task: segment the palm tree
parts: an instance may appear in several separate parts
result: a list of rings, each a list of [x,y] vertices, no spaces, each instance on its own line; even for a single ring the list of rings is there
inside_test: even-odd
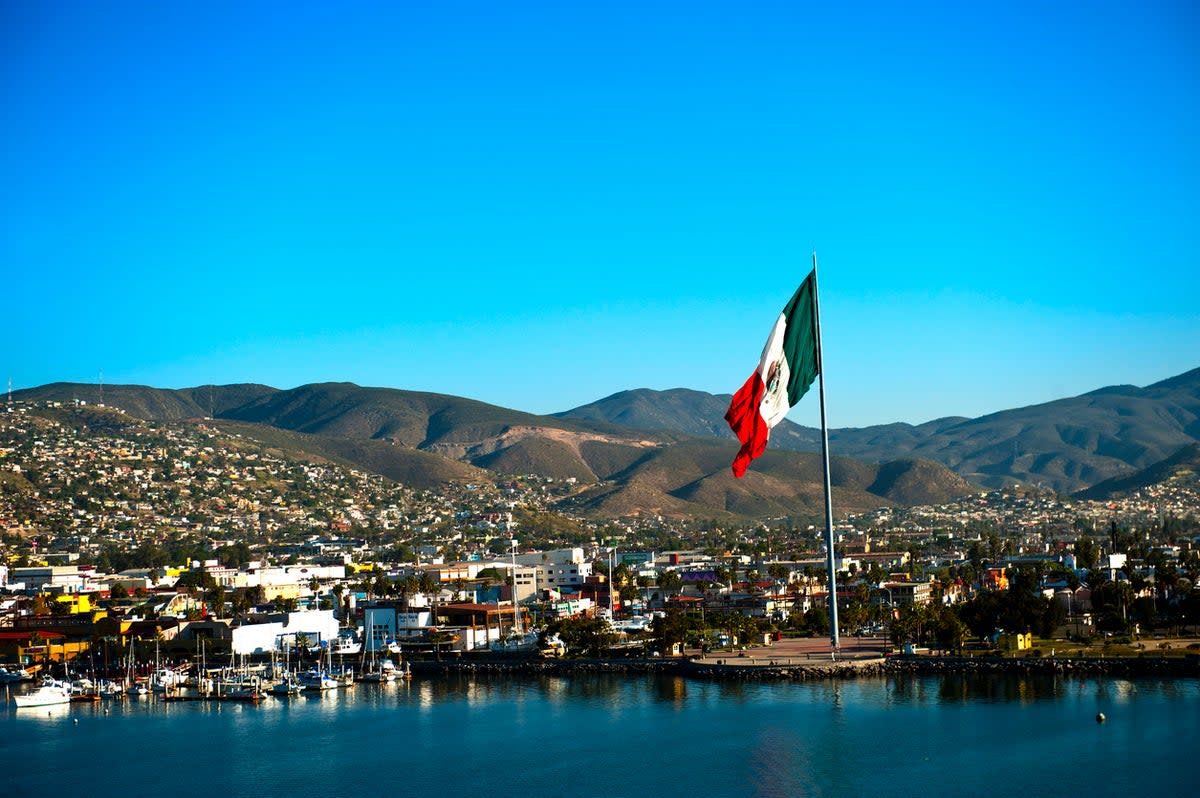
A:
[[[667,593],[677,592],[682,585],[682,579],[676,571],[672,570],[665,570],[658,574],[657,581],[658,587]]]
[[[335,611],[339,611],[342,607],[342,598],[345,591],[345,586],[340,583],[334,585],[331,591],[335,599],[336,606],[335,607]]]
[[[418,582],[419,589],[422,593],[431,594],[437,589],[437,584],[429,572],[425,571],[420,575]]]

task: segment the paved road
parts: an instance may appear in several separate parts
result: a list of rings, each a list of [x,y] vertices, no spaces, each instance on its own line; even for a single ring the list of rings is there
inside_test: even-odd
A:
[[[727,650],[711,651],[703,656],[698,652],[686,652],[703,661],[711,662],[720,660],[730,664],[756,665],[787,664],[832,660],[830,640],[823,638],[786,638],[769,646],[754,647],[743,652],[731,652]],[[882,637],[850,637],[842,637],[837,659],[852,658],[879,657],[888,647],[888,641]]]

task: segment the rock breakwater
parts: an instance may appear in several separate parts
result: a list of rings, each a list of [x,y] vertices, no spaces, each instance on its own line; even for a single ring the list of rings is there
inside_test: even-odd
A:
[[[1163,658],[1017,658],[908,656],[778,665],[768,662],[750,664],[670,658],[588,659],[566,659],[558,660],[511,657],[470,656],[440,660],[411,661],[413,673],[424,676],[475,675],[523,675],[546,676],[595,675],[675,675],[704,680],[755,681],[773,680],[808,681],[864,678],[895,674],[1052,674],[1187,677],[1200,677],[1200,657]]]

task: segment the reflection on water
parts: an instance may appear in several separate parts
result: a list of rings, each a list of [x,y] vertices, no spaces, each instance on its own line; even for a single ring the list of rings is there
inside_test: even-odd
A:
[[[56,704],[43,706],[16,708],[14,704],[12,711],[20,718],[38,721],[47,721],[58,722],[70,715],[71,704]]]
[[[1200,680],[1184,679],[1162,681],[1020,675],[951,674],[802,682],[713,682],[670,676],[491,676],[424,679],[268,699],[259,705],[143,700],[0,711],[0,767],[6,775],[0,794],[35,794],[51,770],[62,783],[88,783],[96,795],[122,794],[116,775],[96,771],[97,761],[128,761],[131,739],[157,752],[204,752],[205,779],[180,780],[177,757],[139,757],[138,778],[145,784],[170,783],[173,796],[301,793],[328,783],[334,795],[376,792],[385,785],[404,794],[444,791],[448,778],[502,795],[553,795],[595,790],[607,796],[762,796],[914,794],[913,785],[938,783],[952,773],[957,793],[973,795],[995,790],[995,763],[1006,762],[1006,784],[1037,787],[1061,778],[1062,761],[1082,772],[1099,772],[1117,761],[1137,761],[1164,784],[1178,783],[1200,741],[1195,721],[1200,705]],[[1138,769],[1120,768],[1100,792],[1136,794],[1138,785],[1120,780]],[[600,761],[621,763],[602,784],[592,782]],[[498,742],[521,765],[512,768],[497,752]],[[1096,725],[1094,715],[1102,709],[1110,720]]]
[[[654,696],[658,701],[670,702],[680,709],[687,697],[687,680],[682,677],[676,676],[655,679],[651,682]]]
[[[352,688],[303,693],[290,698],[271,697],[258,704],[231,702],[165,702],[156,697],[58,705],[18,710],[9,703],[0,714],[13,718],[124,715],[172,717],[314,713],[328,715],[365,708],[389,710],[408,707],[425,712],[456,705],[473,708],[527,704],[579,707],[591,706],[609,712],[648,700],[677,710],[699,706],[718,707],[781,702],[819,705],[837,709],[870,705],[884,708],[914,705],[1027,704],[1085,697],[1120,704],[1151,696],[1174,700],[1196,700],[1200,685],[1195,679],[1139,680],[1039,674],[1003,674],[954,673],[937,676],[900,675],[844,681],[780,682],[702,681],[673,675],[622,676],[610,674],[578,676],[455,676],[376,684],[359,684]]]
[[[1112,688],[1114,699],[1117,703],[1123,703],[1127,702],[1135,697],[1137,690],[1136,685],[1131,681],[1123,679],[1114,679],[1112,682]]]
[[[1058,699],[1063,695],[1067,682],[1062,676],[1041,674],[1000,674],[956,673],[933,677],[906,675],[888,677],[888,692],[890,700],[897,703],[931,703],[950,704],[971,702],[998,703],[1016,702],[1021,703]]]

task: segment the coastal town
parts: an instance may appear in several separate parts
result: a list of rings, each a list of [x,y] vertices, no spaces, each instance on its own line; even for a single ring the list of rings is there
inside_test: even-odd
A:
[[[419,490],[331,461],[299,460],[211,421],[154,424],[86,403],[16,402],[0,414],[0,657],[7,681],[92,672],[127,688],[163,675],[159,663],[272,662],[293,658],[330,679],[379,678],[381,661],[395,665],[476,657],[657,658],[769,654],[790,639],[826,641],[830,635],[824,537],[818,519],[591,518],[554,509],[575,490],[572,481],[526,475]],[[1200,478],[1185,475],[1119,499],[1087,502],[1030,486],[980,492],[935,506],[890,506],[839,518],[834,529],[840,633],[847,640],[869,640],[875,654],[982,653],[1040,656],[1039,639],[1077,650],[1124,644],[1134,653],[1187,656],[1200,646],[1154,642],[1185,638],[1200,622]]]

